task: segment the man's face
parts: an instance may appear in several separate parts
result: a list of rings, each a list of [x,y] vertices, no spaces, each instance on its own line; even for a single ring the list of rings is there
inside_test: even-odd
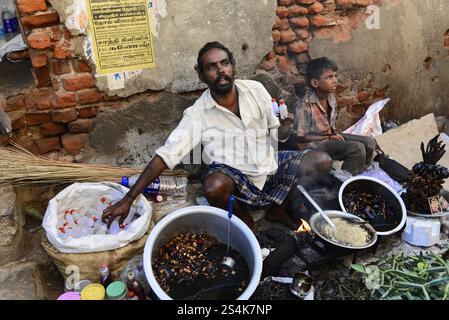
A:
[[[337,72],[334,71],[330,69],[326,69],[323,73],[320,78],[321,79],[312,79],[312,86],[315,88],[319,89],[324,92],[329,93],[335,93],[337,88]]]
[[[221,49],[215,48],[205,53],[202,57],[203,72],[199,74],[200,80],[206,83],[211,91],[219,95],[223,95],[228,93],[232,90],[233,86],[234,78],[234,70],[233,66],[230,61],[227,52]]]

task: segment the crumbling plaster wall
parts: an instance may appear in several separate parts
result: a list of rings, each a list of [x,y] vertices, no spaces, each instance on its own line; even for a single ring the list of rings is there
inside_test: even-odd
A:
[[[386,117],[393,118],[403,122],[433,112],[437,115],[449,116],[449,46],[447,42],[449,0],[416,0],[398,1],[386,0],[380,8],[380,30],[370,30],[362,23],[351,35],[351,39],[347,41],[336,41],[331,38],[326,39],[314,38],[311,43],[309,52],[312,58],[323,56],[329,56],[336,60],[340,68],[339,81],[346,90],[341,96],[350,96],[356,94],[361,84],[371,81],[373,87],[380,89],[387,89],[386,95],[392,99],[391,106],[387,109]]]
[[[159,91],[163,90],[175,93],[195,91],[204,88],[193,69],[198,51],[207,41],[220,41],[233,51],[238,62],[238,71],[241,78],[250,78],[263,57],[272,48],[271,30],[275,16],[276,0],[223,1],[171,0],[158,0],[153,2],[152,16],[152,29],[156,64],[155,68],[147,69],[125,83],[125,89],[109,91],[106,77],[97,77],[97,88],[109,95],[117,95],[121,97],[125,97],[148,90]],[[77,9],[82,5],[78,0],[49,0],[58,12],[62,20],[73,33],[77,33],[77,29],[73,27],[72,22]]]

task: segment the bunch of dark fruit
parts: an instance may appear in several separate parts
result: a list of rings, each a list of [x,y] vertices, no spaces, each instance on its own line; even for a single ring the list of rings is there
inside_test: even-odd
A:
[[[378,231],[388,230],[398,225],[399,223],[398,219],[390,207],[385,199],[381,196],[355,190],[347,192],[343,195],[343,202],[346,209],[351,213],[369,222]]]
[[[209,249],[218,244],[218,240],[206,233],[197,234],[191,233],[186,233],[177,236],[163,246],[159,251],[153,262],[153,268],[156,278],[162,289],[167,292],[169,291],[169,282],[190,281],[201,275],[207,278],[212,278],[217,273],[218,267],[214,262],[209,260],[207,256]]]
[[[423,161],[414,165],[409,180],[406,184],[407,192],[402,196],[408,209],[413,212],[428,214],[431,214],[428,203],[428,199],[435,196],[438,196],[443,188],[444,180],[449,178],[449,169],[438,165],[437,164],[446,152],[445,146],[442,142],[438,142],[439,135],[429,141],[425,150],[424,149],[424,143],[421,143],[421,149]]]

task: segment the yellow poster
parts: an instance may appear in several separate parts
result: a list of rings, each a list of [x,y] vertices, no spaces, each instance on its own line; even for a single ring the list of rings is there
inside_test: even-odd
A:
[[[96,69],[97,74],[109,74],[118,72],[135,70],[154,67],[155,63],[152,37],[150,29],[150,16],[147,7],[147,0],[86,0],[89,19],[89,27],[93,50],[95,55]]]

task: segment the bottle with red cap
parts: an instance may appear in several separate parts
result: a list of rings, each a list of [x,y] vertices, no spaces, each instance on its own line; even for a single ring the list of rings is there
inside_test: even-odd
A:
[[[279,108],[280,118],[283,119],[287,118],[288,116],[288,109],[284,99],[281,99],[280,101]]]

